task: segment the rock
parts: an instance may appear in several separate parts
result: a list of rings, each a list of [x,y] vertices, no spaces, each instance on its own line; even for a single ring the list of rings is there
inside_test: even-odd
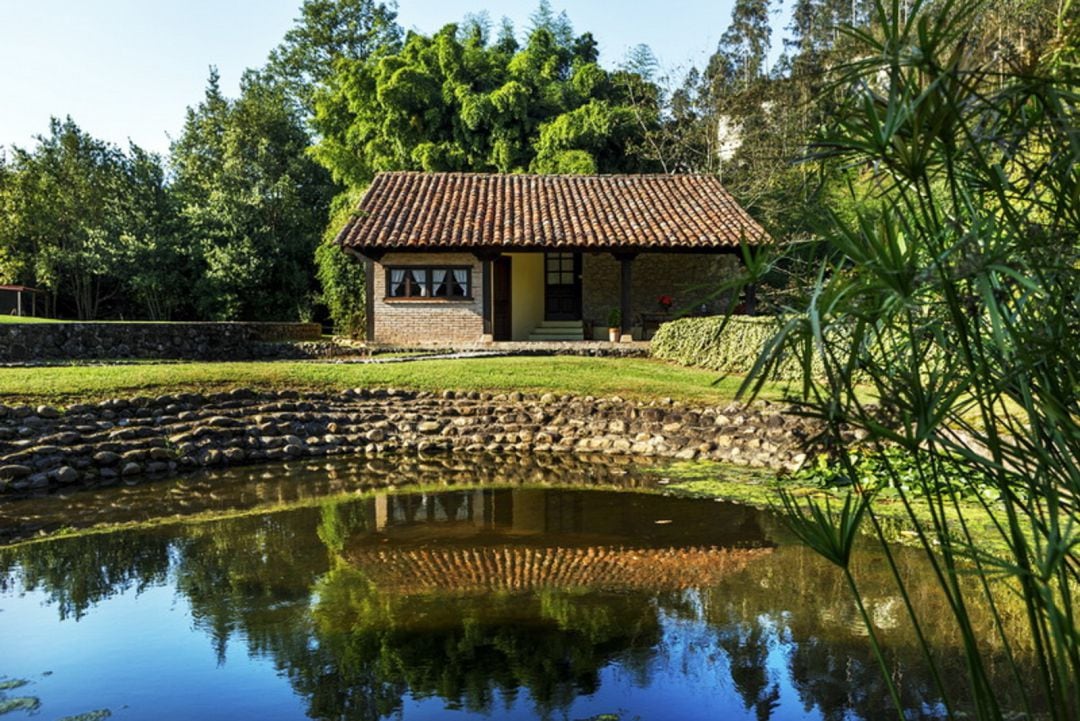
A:
[[[283,450],[285,455],[294,458],[302,456],[304,452],[304,448],[298,444],[292,443],[286,445]]]
[[[443,427],[441,423],[434,421],[422,421],[417,426],[417,431],[421,433],[430,435],[435,434],[441,431]]]
[[[53,471],[52,474],[53,478],[59,483],[67,485],[78,481],[80,477],[78,471],[70,466],[65,465]]]
[[[167,461],[172,459],[174,454],[168,448],[155,447],[150,449],[149,456],[153,461]]]
[[[54,419],[59,418],[61,414],[59,410],[51,406],[45,405],[41,405],[37,407],[35,412],[38,417],[45,419]]]
[[[20,479],[30,475],[34,471],[31,467],[19,464],[12,464],[10,465],[0,466],[0,480],[10,481]]]
[[[131,461],[124,464],[120,471],[120,475],[124,477],[128,477],[141,474],[143,469],[142,465],[137,462]]]

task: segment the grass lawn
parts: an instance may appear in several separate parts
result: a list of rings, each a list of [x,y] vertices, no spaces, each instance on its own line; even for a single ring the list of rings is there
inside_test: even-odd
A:
[[[55,319],[24,316],[20,317],[14,315],[0,314],[0,324],[29,323],[58,323],[63,321]]]
[[[732,401],[742,379],[734,376],[718,380],[716,371],[687,368],[649,359],[603,358],[556,356],[552,357],[511,357],[421,361],[387,364],[346,364],[295,362],[149,363],[119,365],[0,368],[0,403],[35,402],[62,404],[141,394],[155,395],[187,391],[212,392],[240,387],[326,391],[360,387],[391,387],[420,390],[471,390],[547,392],[646,399],[666,397],[693,403],[718,404]],[[782,399],[787,383],[767,386],[760,397],[772,400]]]

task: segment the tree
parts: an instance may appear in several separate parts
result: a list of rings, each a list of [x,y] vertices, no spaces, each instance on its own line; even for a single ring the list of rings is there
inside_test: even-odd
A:
[[[363,336],[366,316],[365,297],[366,281],[363,268],[356,260],[346,255],[335,241],[338,231],[345,225],[357,206],[361,193],[354,191],[342,193],[334,200],[330,215],[330,221],[325,231],[323,241],[316,250],[315,258],[318,280],[322,289],[320,299],[327,309],[337,332],[356,338]]]
[[[287,86],[292,94],[310,115],[312,109],[311,102],[314,89],[324,83],[340,59],[363,60],[386,48],[395,48],[401,43],[401,29],[396,23],[396,12],[393,5],[371,0],[305,0],[301,8],[301,14],[279,45],[270,54],[266,72],[279,82]]]
[[[639,133],[624,92],[596,62],[596,43],[589,35],[561,37],[543,25],[530,34],[524,47],[515,51],[505,31],[495,46],[485,45],[483,32],[462,36],[456,25],[448,25],[431,37],[411,33],[400,51],[369,59],[342,62],[316,96],[314,124],[320,136],[313,155],[340,181],[353,188],[363,187],[376,172],[390,170],[521,172],[615,172],[654,168],[653,164],[633,149]]]
[[[769,22],[769,0],[735,0],[730,24],[722,36],[716,53],[710,60],[708,74],[717,87],[714,92],[735,87],[744,89],[767,74],[767,55],[771,45],[771,28]]]
[[[40,286],[50,291],[59,308],[72,310],[79,319],[95,319],[110,305],[116,314],[131,309],[124,292],[129,290],[148,306],[162,307],[159,296],[169,283],[154,273],[164,263],[176,270],[175,260],[160,251],[175,242],[169,199],[160,158],[132,145],[128,154],[87,134],[69,117],[63,121],[52,119],[48,136],[38,136],[34,150],[14,149],[11,161],[0,164],[0,279]],[[150,285],[156,285],[158,302],[150,303]]]
[[[212,70],[203,102],[189,110],[183,133],[172,146],[171,160],[175,175],[175,194],[192,240],[199,245],[206,271],[197,291],[203,315],[217,319],[294,319],[309,312],[313,293],[313,257],[335,189],[326,173],[306,156],[310,140],[286,87],[267,76],[250,71],[242,78],[240,98],[229,100],[220,93],[216,71]]]

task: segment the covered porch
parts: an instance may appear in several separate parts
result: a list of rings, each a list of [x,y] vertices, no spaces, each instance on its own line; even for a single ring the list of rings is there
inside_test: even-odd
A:
[[[482,265],[484,340],[493,342],[648,341],[661,323],[679,317],[723,313],[727,298],[718,292],[721,283],[738,269],[739,261],[733,253],[649,253],[557,250],[553,251],[477,254]]]

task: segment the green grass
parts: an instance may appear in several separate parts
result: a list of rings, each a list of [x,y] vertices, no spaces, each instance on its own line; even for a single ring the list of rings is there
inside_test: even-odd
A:
[[[558,356],[554,357],[516,357],[421,361],[387,364],[347,364],[291,362],[146,363],[119,365],[60,366],[0,369],[0,402],[7,404],[22,402],[65,403],[90,401],[119,396],[174,393],[187,391],[210,392],[242,387],[271,390],[330,391],[359,387],[392,387],[417,390],[473,390],[569,393],[578,395],[617,396],[636,399],[670,398],[691,403],[718,404],[732,401],[742,378],[730,377],[719,380],[716,371],[680,367],[656,360]],[[767,385],[760,397],[781,400],[786,384]]]
[[[33,323],[55,323],[64,322],[57,319],[22,316],[23,317],[12,315],[0,314],[0,324]]]

